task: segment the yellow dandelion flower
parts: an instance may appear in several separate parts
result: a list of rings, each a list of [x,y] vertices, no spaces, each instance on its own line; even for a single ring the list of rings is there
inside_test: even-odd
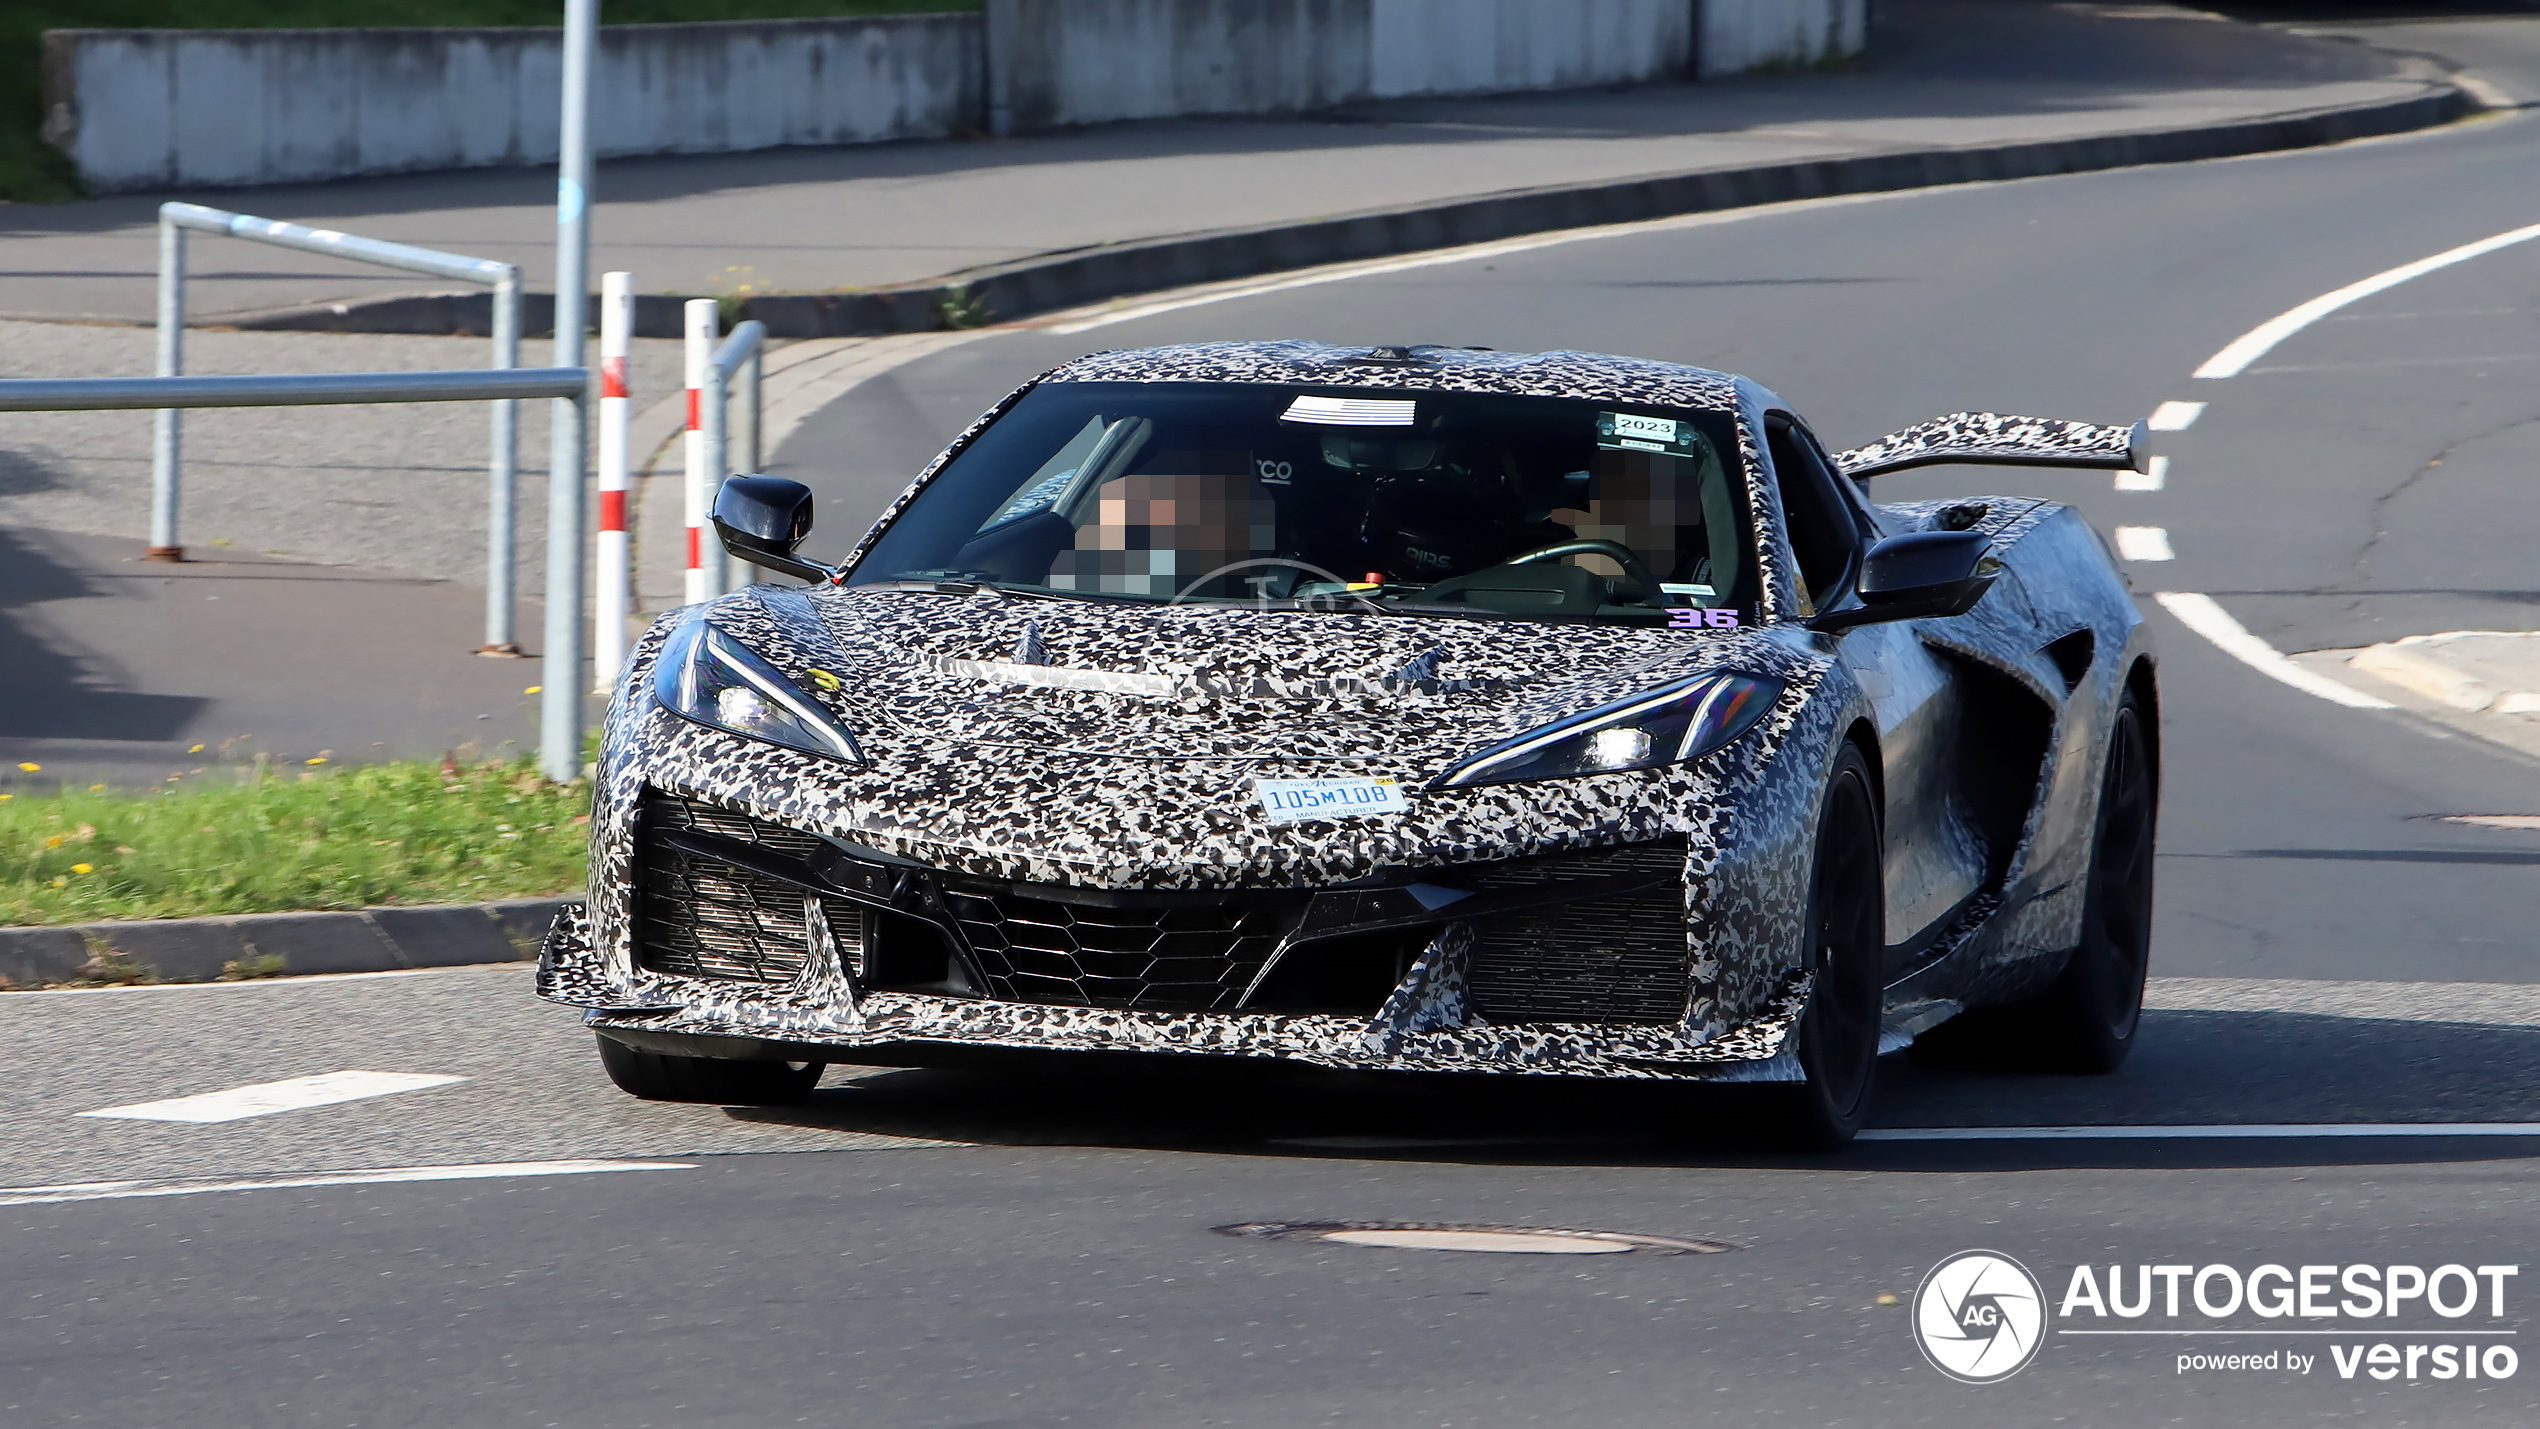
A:
[[[14,794],[0,793],[0,802],[8,801],[14,798]]]
[[[312,766],[323,764],[327,762],[326,757],[321,756],[308,759],[305,763]]]
[[[18,767],[22,772],[40,772],[42,765],[32,762],[20,762]]]
[[[51,880],[51,886],[55,888],[61,888],[66,886],[68,881],[67,877],[57,876]]]
[[[189,747],[188,753],[196,753],[203,752],[206,747],[203,743],[197,743]]]
[[[541,693],[543,689],[543,685],[533,685],[525,689],[524,694],[533,695]]]
[[[96,783],[89,786],[90,792],[102,792],[106,790],[107,785],[103,783]]]
[[[94,872],[93,865],[86,863],[77,863],[72,866],[72,872],[81,875],[85,875]]]
[[[47,849],[60,848],[66,841],[67,835],[55,834],[48,837],[46,844]]]

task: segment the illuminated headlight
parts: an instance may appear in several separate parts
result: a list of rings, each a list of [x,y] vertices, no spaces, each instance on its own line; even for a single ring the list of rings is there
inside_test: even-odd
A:
[[[1696,677],[1583,714],[1496,746],[1457,766],[1439,781],[1440,788],[1542,780],[1659,767],[1700,757],[1729,744],[1754,727],[1773,706],[1783,687],[1776,679],[1732,673],[1716,673]]]
[[[849,733],[811,697],[752,650],[702,619],[693,619],[676,629],[665,644],[655,670],[655,694],[664,707],[690,720],[743,736],[850,763],[865,762]]]

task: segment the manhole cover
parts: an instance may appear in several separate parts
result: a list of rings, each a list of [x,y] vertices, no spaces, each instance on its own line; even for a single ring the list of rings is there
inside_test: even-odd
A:
[[[1311,1222],[1307,1223],[1248,1223],[1214,1227],[1218,1233],[1249,1238],[1323,1242],[1372,1247],[1513,1254],[1699,1254],[1731,1251],[1738,1248],[1730,1243],[1618,1232],[1534,1227],[1378,1222]]]

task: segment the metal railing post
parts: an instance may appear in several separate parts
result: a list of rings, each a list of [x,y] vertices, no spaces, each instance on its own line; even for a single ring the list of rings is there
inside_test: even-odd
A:
[[[583,763],[581,742],[585,694],[585,464],[588,387],[579,396],[558,399],[553,408],[548,521],[548,560],[540,763],[547,778],[561,783],[579,777]],[[588,192],[592,177],[589,125],[589,77],[596,37],[597,0],[565,0],[562,43],[553,360],[558,367],[582,367],[588,252]]]
[[[633,298],[630,272],[604,273],[600,306],[600,386],[598,432],[598,524],[594,612],[593,689],[604,692],[612,688],[628,647],[627,626],[631,601],[631,555],[627,525],[630,401],[628,374]]]
[[[175,563],[184,560],[179,525],[181,413],[177,408],[158,409],[154,416],[150,533],[146,559]],[[159,224],[159,274],[155,373],[161,377],[181,374],[184,319],[185,232],[163,212]]]
[[[488,484],[488,518],[486,624],[481,654],[510,656],[520,654],[515,631],[515,570],[518,404],[512,400],[492,403]],[[520,283],[518,266],[505,264],[491,294],[492,368],[508,370],[518,366]]]
[[[688,407],[683,452],[687,562],[682,601],[691,605],[708,599],[722,588],[722,568],[719,543],[707,539],[708,513],[717,477],[708,477],[703,416],[706,409],[704,394],[719,322],[719,307],[713,299],[691,299],[684,304],[684,375]]]
[[[709,360],[705,370],[699,404],[701,416],[700,447],[702,453],[701,474],[707,512],[724,479],[729,475],[729,422],[726,407],[728,379],[721,365]],[[703,578],[709,596],[731,590],[739,562],[726,560],[719,537],[710,529],[711,522],[700,538],[710,550]]]
[[[753,345],[738,373],[737,396],[739,400],[739,413],[734,446],[740,473],[759,474],[763,468],[763,455],[761,443],[763,413],[762,398],[764,345]]]

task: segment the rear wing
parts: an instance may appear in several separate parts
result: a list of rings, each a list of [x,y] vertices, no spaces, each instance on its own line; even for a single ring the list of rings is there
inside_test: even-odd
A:
[[[1989,413],[1963,412],[1919,423],[1838,455],[1834,460],[1843,474],[1856,480],[1920,466],[1955,463],[2147,470],[2146,425],[2142,421],[2128,425],[2103,425]]]

